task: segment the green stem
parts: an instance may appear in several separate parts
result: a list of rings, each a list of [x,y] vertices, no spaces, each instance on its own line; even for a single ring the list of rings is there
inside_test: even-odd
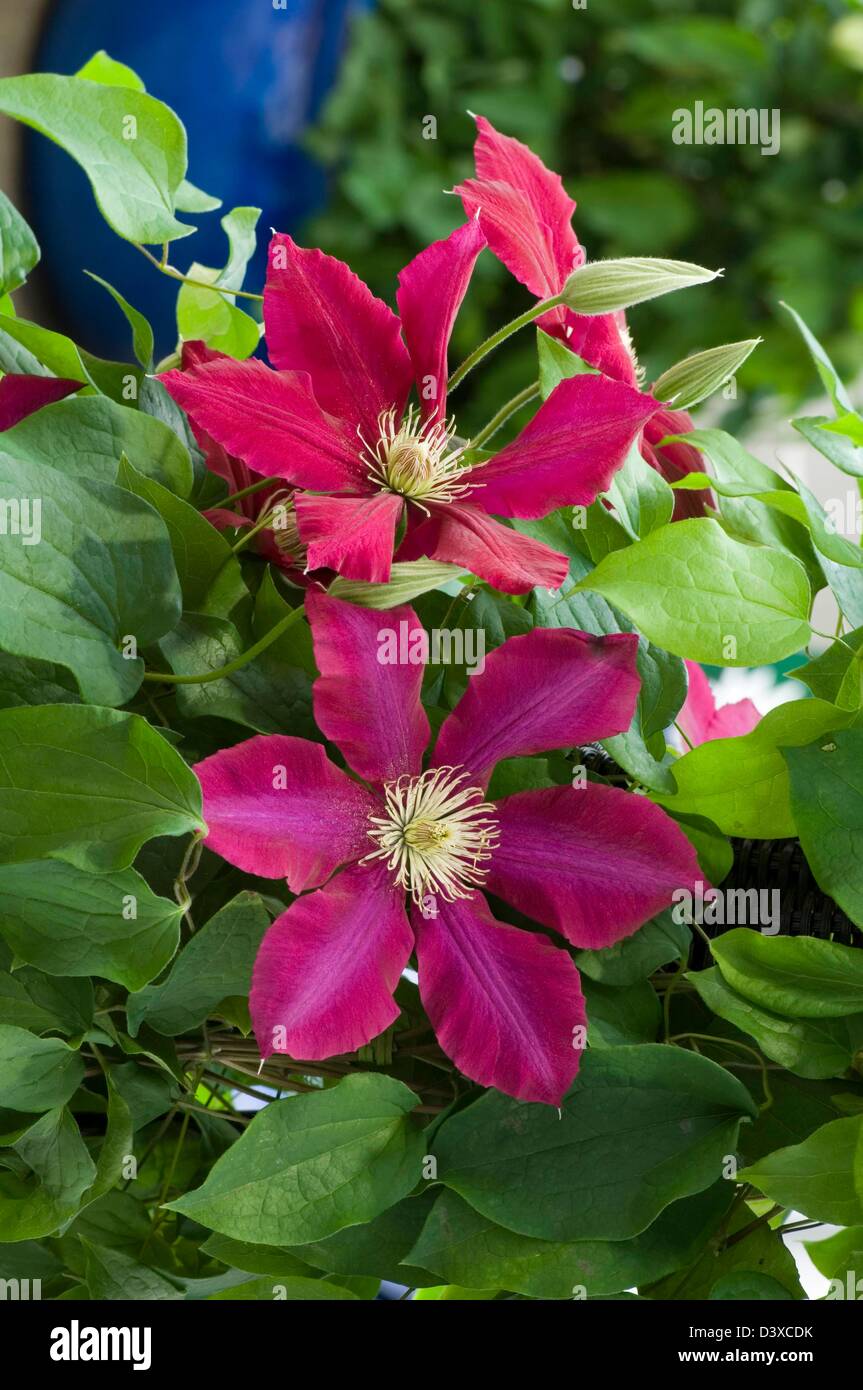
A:
[[[201,281],[188,277],[167,264],[164,260],[154,256],[142,244],[132,243],[154,266],[161,273],[175,280],[188,285],[217,292],[224,295],[247,298],[259,302],[263,302],[263,295],[241,290],[235,290]]]
[[[561,294],[539,303],[498,330],[475,349],[451,375],[447,384],[448,393],[453,391],[478,362],[521,328],[529,324],[564,301]]]
[[[534,382],[523,390],[502,406],[488,422],[469,442],[468,449],[478,448],[494,435],[507,421],[514,414],[523,406],[540,396],[540,387],[538,382]]]
[[[215,670],[193,675],[180,675],[168,672],[145,672],[143,679],[151,682],[175,684],[195,684],[206,683],[223,678],[234,673],[253,660],[271,645],[304,615],[304,608],[301,606],[293,610],[269,630],[259,641],[228,664]]]
[[[276,485],[277,480],[269,477],[263,478],[252,484],[220,500],[215,504],[219,507],[226,507],[245,498],[269,487],[271,488]]]

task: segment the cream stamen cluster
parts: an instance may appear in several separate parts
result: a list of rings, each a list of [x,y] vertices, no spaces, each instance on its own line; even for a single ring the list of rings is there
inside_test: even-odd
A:
[[[365,461],[369,466],[368,478],[374,485],[418,503],[448,503],[464,497],[473,490],[473,484],[459,481],[467,472],[461,461],[463,449],[451,447],[455,432],[454,421],[424,421],[417,407],[410,407],[401,419],[393,408],[379,415],[379,439],[373,447],[361,436],[365,449]]]
[[[394,875],[394,883],[406,891],[418,905],[428,895],[438,895],[447,901],[472,897],[474,889],[485,883],[487,863],[500,838],[493,804],[485,801],[481,787],[466,785],[468,774],[455,767],[437,767],[417,776],[406,776],[385,785],[385,816],[369,816],[372,827],[367,834],[378,847],[361,862],[383,860]]]

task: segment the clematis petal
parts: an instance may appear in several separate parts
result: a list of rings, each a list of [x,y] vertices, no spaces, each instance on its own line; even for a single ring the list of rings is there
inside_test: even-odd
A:
[[[429,519],[409,529],[398,555],[399,561],[425,557],[462,566],[501,592],[519,594],[538,586],[554,590],[561,585],[568,572],[568,559],[542,543],[513,530],[485,514],[479,507],[463,503],[429,506]]]
[[[556,334],[570,350],[608,377],[634,387],[637,383],[636,363],[629,341],[624,314],[580,315],[568,310],[564,317],[562,331]]]
[[[417,255],[400,273],[397,298],[404,336],[411,359],[424,416],[429,419],[443,419],[446,413],[447,355],[449,341],[457,313],[466,292],[477,257],[486,244],[484,235],[476,218],[472,218],[447,238],[433,243]]]
[[[658,408],[658,403],[650,396],[602,376],[587,374],[561,381],[520,435],[493,458],[470,471],[469,481],[478,485],[470,499],[489,513],[526,518],[539,518],[565,504],[586,505],[607,489],[643,425]]]
[[[477,180],[468,180],[456,188],[469,217],[479,212],[480,222],[492,251],[519,281],[541,300],[557,293],[573,269],[583,260],[583,252],[570,223],[577,204],[566,194],[560,176],[550,171],[528,147],[511,137],[501,134],[484,117],[479,116],[474,150]]]
[[[264,302],[267,348],[275,367],[309,372],[315,396],[325,410],[361,429],[372,446],[378,438],[378,415],[391,408],[402,413],[412,382],[411,362],[402,340],[399,320],[344,263],[314,249],[301,248],[287,235],[275,234],[270,244]]]
[[[307,565],[309,569],[328,567],[350,580],[378,583],[389,581],[396,529],[404,506],[402,497],[386,492],[378,492],[368,496],[356,497],[335,497],[303,493],[296,495],[295,506],[300,536],[308,551]]]
[[[316,1060],[354,1051],[387,1028],[400,1014],[392,996],[413,948],[413,936],[404,910],[404,895],[391,887],[384,871],[366,866],[351,866],[318,891],[298,899],[270,927],[261,944],[254,967],[250,1003],[252,1021],[262,1058],[283,1051],[297,1059]]]
[[[754,703],[749,699],[727,704],[717,709],[712,688],[706,674],[698,663],[686,660],[689,684],[687,698],[677,717],[677,723],[693,746],[719,738],[735,737],[751,732],[760,721],[761,715]]]
[[[441,727],[433,758],[433,765],[464,765],[475,777],[485,780],[499,760],[578,745],[622,732],[630,727],[640,686],[636,667],[637,635],[621,634],[599,637],[568,629],[538,629],[512,638],[486,656],[484,671],[472,676],[465,693]]]
[[[86,383],[57,377],[7,373],[0,380],[0,432],[9,429],[31,414],[45,406],[61,400],[82,388]]]
[[[365,490],[366,469],[360,459],[361,446],[352,428],[323,412],[311,391],[311,380],[304,372],[276,372],[254,357],[241,362],[222,356],[187,369],[168,372],[160,378],[174,400],[187,411],[195,426],[261,475],[286,478],[300,486],[330,491]]]
[[[469,1079],[524,1100],[558,1105],[577,1073],[586,1018],[578,973],[570,957],[543,937],[495,921],[480,893],[469,900],[438,904],[438,916],[426,919],[416,909],[413,914],[421,999],[443,1049]]]
[[[674,889],[691,889],[701,875],[693,847],[673,820],[646,798],[594,783],[580,788],[560,787],[517,793],[496,804],[501,839],[490,861],[487,889],[544,925],[556,929],[577,947],[597,949],[614,944],[671,904]]]
[[[306,597],[306,610],[312,630],[315,658],[320,675],[314,685],[314,708],[317,723],[325,735],[339,747],[348,762],[361,777],[373,782],[385,782],[418,772],[429,734],[428,720],[419,698],[425,666],[416,657],[410,658],[414,636],[424,631],[411,607],[402,606],[379,613],[311,590]]]
[[[194,767],[203,789],[204,818],[208,826],[207,847],[246,872],[268,878],[285,877],[293,893],[320,885],[341,864],[367,853],[368,814],[379,811],[376,799],[328,760],[322,745],[291,736],[261,735],[211,755]]]

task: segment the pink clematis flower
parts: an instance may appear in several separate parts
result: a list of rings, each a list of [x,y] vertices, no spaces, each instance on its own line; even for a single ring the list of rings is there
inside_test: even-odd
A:
[[[389,578],[394,546],[406,522],[400,560],[425,556],[461,565],[503,592],[522,593],[537,585],[556,589],[567,574],[566,558],[493,517],[539,518],[564,504],[588,504],[605,488],[658,403],[629,383],[586,376],[561,383],[514,442],[484,463],[469,467],[446,414],[447,348],[454,321],[485,238],[476,217],[445,239],[428,246],[399,274],[399,318],[341,262],[277,234],[271,242],[264,305],[267,345],[275,371],[258,360],[201,362],[165,375],[164,384],[195,424],[259,475],[285,478],[297,486],[296,517],[309,568],[329,568],[352,580],[383,582]],[[407,405],[412,386],[416,385],[419,405]]]
[[[485,117],[478,116],[475,152],[476,179],[467,179],[456,189],[469,216],[478,215],[490,249],[522,284],[541,301],[559,294],[572,271],[584,263],[586,255],[571,224],[577,204],[567,195],[560,176],[550,171],[526,145],[497,131]],[[561,305],[539,319],[539,325],[604,375],[634,387],[638,381],[638,370],[624,314],[580,315]],[[680,442],[658,447],[666,435],[685,433],[694,427],[688,413],[660,407],[645,425],[641,448],[643,456],[669,483],[703,467],[701,456],[692,446]],[[705,492],[680,492],[676,496],[675,517],[701,515],[710,495]]]
[[[59,401],[81,389],[84,383],[75,380],[41,376],[7,373],[0,380],[0,432],[9,429],[31,414],[45,406]]]
[[[699,663],[687,660],[688,684],[687,698],[677,717],[677,723],[693,747],[717,739],[734,737],[750,733],[760,721],[761,715],[754,703],[747,698],[717,708],[713,691],[708,678]]]
[[[311,590],[306,601],[320,676],[313,687],[316,722],[356,775],[339,770],[319,744],[288,736],[258,736],[198,763],[210,848],[249,874],[285,878],[298,899],[269,927],[255,963],[250,1008],[260,1049],[310,1061],[353,1051],[387,1028],[400,1013],[392,994],[415,949],[421,998],[442,1046],[466,1077],[527,1100],[558,1103],[577,1073],[585,1014],[578,973],[569,953],[538,934],[496,921],[482,894],[483,887],[578,947],[602,948],[622,939],[670,903],[674,889],[694,883],[700,874],[692,848],[675,823],[648,799],[597,784],[523,791],[490,803],[485,790],[498,761],[601,739],[629,728],[639,689],[634,634],[597,637],[566,629],[539,630],[509,640],[491,654],[441,728],[425,771],[422,764],[430,727],[420,700],[422,664],[381,664],[384,632],[422,632],[409,606],[377,613]]]

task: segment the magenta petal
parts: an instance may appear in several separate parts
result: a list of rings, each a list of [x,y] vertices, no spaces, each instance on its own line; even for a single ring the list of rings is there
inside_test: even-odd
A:
[[[579,788],[559,787],[518,793],[497,803],[501,841],[491,857],[487,888],[541,924],[555,928],[577,947],[597,949],[614,944],[671,904],[674,889],[692,890],[701,873],[693,847],[673,820],[645,797],[591,783]]]
[[[393,889],[384,870],[352,865],[319,891],[297,899],[270,927],[261,944],[254,967],[249,1009],[262,1058],[281,1051],[297,1059],[318,1060],[353,1051],[379,1034],[397,1018],[400,1011],[392,996],[413,947],[413,936],[405,913],[403,893]]]
[[[294,501],[300,536],[307,548],[309,569],[330,568],[346,579],[376,583],[389,581],[396,528],[404,505],[402,497],[386,492],[378,492],[364,497],[338,497],[299,493]]]
[[[538,519],[563,505],[587,505],[607,489],[637,435],[658,406],[652,397],[620,383],[598,375],[586,374],[562,381],[518,437],[491,460],[470,471],[470,482],[480,485],[470,499],[492,514]]]
[[[560,176],[549,170],[529,148],[515,139],[501,134],[484,117],[477,117],[477,137],[474,149],[477,179],[467,181],[457,188],[469,217],[479,211],[480,221],[492,251],[521,283],[540,299],[556,294],[583,254],[570,222],[576,205],[566,193]]]
[[[686,664],[689,684],[687,698],[677,717],[677,723],[690,743],[695,746],[714,739],[739,736],[751,732],[760,721],[761,715],[754,703],[747,699],[725,705],[717,709],[712,688],[706,675],[698,663],[687,660]]]
[[[315,658],[320,675],[314,685],[314,707],[317,723],[325,735],[338,746],[351,767],[364,779],[381,783],[419,772],[422,755],[429,738],[429,722],[419,699],[425,666],[420,661],[384,659],[393,640],[397,659],[410,655],[412,638],[423,630],[413,610],[406,605],[378,612],[310,590],[305,601],[313,636]]]
[[[275,234],[270,243],[264,303],[267,349],[277,368],[306,371],[311,377],[315,396],[325,410],[362,428],[372,448],[378,437],[377,419],[383,411],[395,407],[401,413],[412,383],[410,359],[402,341],[400,321],[344,263],[317,250],[301,248],[287,235]]]
[[[447,353],[450,337],[457,313],[466,292],[477,257],[485,245],[485,237],[476,219],[472,218],[447,238],[433,243],[417,255],[400,273],[397,298],[404,336],[410,354],[424,415],[428,418],[444,418],[448,372]]]
[[[160,378],[174,400],[186,410],[193,422],[226,449],[243,460],[260,475],[285,478],[301,486],[335,492],[364,485],[366,470],[359,459],[361,446],[352,428],[324,413],[313,396],[309,377],[301,372],[276,372],[254,357],[240,363],[224,356],[181,371],[170,371]]]
[[[694,427],[689,413],[663,408],[654,415],[645,427],[642,449],[643,456],[670,484],[693,472],[707,471],[701,453],[691,445],[681,442],[660,445],[665,436],[689,433]],[[706,489],[697,491],[680,490],[675,493],[674,520],[705,515],[705,506],[713,505],[713,494]]]
[[[194,767],[203,789],[204,818],[208,826],[207,847],[243,871],[268,878],[285,877],[293,893],[320,885],[339,865],[369,852],[368,815],[379,811],[377,800],[328,760],[322,745],[294,737],[277,735],[256,737],[215,753]]]
[[[636,665],[638,639],[634,633],[598,637],[568,629],[539,629],[510,639],[487,656],[484,671],[471,677],[466,692],[442,725],[433,756],[433,765],[463,765],[476,777],[485,780],[498,760],[579,745],[622,732],[630,727],[640,686]]]
[[[0,379],[0,432],[9,429],[31,414],[45,406],[61,400],[82,388],[85,383],[56,377],[8,373]]]
[[[525,593],[537,586],[556,590],[569,572],[567,557],[493,519],[478,507],[463,503],[431,506],[429,519],[411,528],[399,550],[398,560],[409,560],[424,556],[443,562],[456,564],[482,579],[501,592],[516,594]]]
[[[566,310],[562,331],[555,333],[569,349],[605,375],[634,387],[637,382],[636,362],[629,341],[624,314],[590,315],[579,315]]]
[[[586,1016],[578,973],[569,955],[543,937],[496,922],[480,894],[469,900],[438,904],[438,916],[426,919],[415,909],[412,915],[416,935],[420,995],[441,1046],[465,1075],[481,1086],[491,1086],[520,1099],[558,1105],[578,1072]]]

